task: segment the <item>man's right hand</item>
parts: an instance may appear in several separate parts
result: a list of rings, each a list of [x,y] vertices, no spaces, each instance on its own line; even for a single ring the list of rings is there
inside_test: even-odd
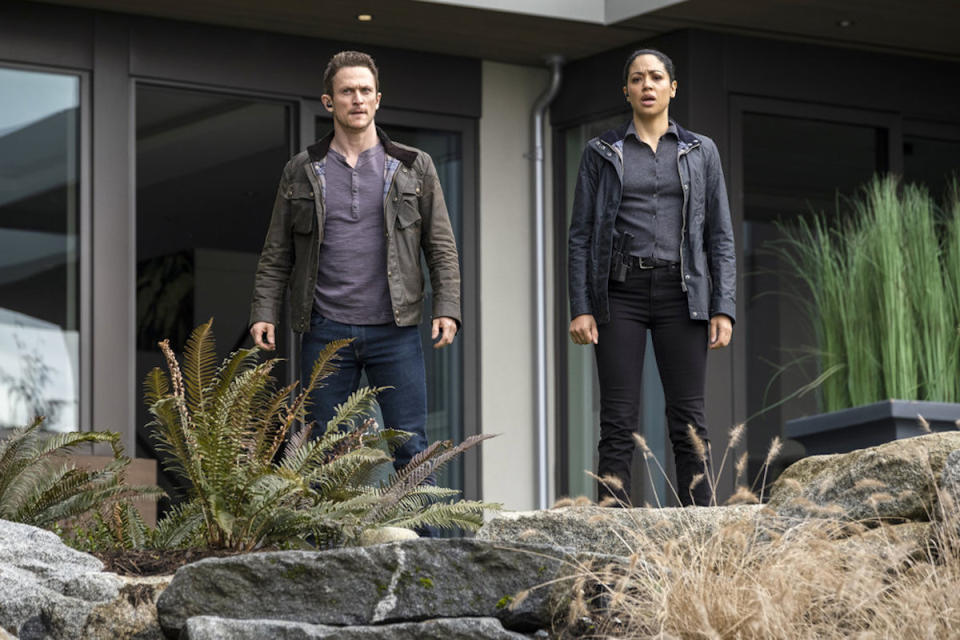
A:
[[[276,349],[275,336],[275,326],[267,322],[257,322],[251,327],[250,332],[257,347],[269,351]]]
[[[592,314],[583,314],[574,318],[571,322],[569,331],[572,341],[576,344],[586,345],[587,344],[598,344],[598,333],[596,321]]]

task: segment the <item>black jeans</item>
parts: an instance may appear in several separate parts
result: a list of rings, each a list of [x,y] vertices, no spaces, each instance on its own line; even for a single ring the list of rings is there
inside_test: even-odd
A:
[[[704,397],[708,334],[708,322],[690,319],[686,295],[681,288],[681,275],[677,264],[653,269],[632,269],[626,282],[609,282],[610,322],[598,326],[599,338],[595,349],[601,394],[600,431],[598,476],[613,475],[623,482],[622,492],[599,483],[599,497],[612,496],[626,503],[630,490],[632,457],[636,444],[632,436],[640,427],[641,375],[645,352],[647,329],[651,332],[657,365],[664,390],[668,431],[676,463],[677,481],[675,487],[681,504],[709,505],[711,494],[710,485],[706,476],[690,491],[691,480],[696,474],[709,472],[690,437],[688,425],[692,425],[706,448],[709,443],[704,417]]]

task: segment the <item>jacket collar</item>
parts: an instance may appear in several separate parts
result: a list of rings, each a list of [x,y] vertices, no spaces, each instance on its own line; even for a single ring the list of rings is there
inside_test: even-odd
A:
[[[384,131],[380,127],[376,127],[377,134],[386,154],[397,159],[404,164],[408,168],[412,166],[416,159],[418,154],[416,151],[402,147],[392,142]],[[332,131],[314,144],[307,147],[308,153],[312,162],[319,162],[326,156],[333,138],[334,133]]]
[[[612,146],[618,142],[622,142],[626,136],[626,133],[632,121],[628,120],[619,127],[614,129],[610,129],[600,136],[600,140]],[[673,120],[669,121],[675,126],[679,142],[688,147],[700,144],[700,141],[695,134],[683,128]]]

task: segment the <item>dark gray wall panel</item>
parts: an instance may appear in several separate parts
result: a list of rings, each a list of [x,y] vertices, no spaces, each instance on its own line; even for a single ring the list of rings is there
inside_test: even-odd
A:
[[[84,70],[92,67],[93,15],[88,11],[58,8],[35,3],[0,1],[0,61],[56,66]]]
[[[479,118],[481,99],[480,60],[312,39],[308,38],[163,20],[142,18],[131,21],[131,73],[137,76],[247,90],[317,98],[323,93],[322,76],[327,60],[339,50],[357,48],[373,55],[380,71],[383,106],[393,108],[425,111]]]
[[[957,105],[960,101],[960,64],[950,62],[756,38],[724,36],[724,68],[730,92],[788,99],[807,102],[899,112],[909,116],[957,121],[958,117]],[[695,37],[702,37],[707,34],[697,33]]]
[[[944,61],[893,55],[842,48],[689,30],[675,33],[637,44],[661,49],[675,60],[680,90],[671,110],[680,122],[695,128],[703,126],[688,118],[687,100],[697,103],[695,110],[702,117],[712,105],[709,100],[703,100],[703,81],[712,84],[722,79],[728,93],[770,97],[813,103],[898,112],[906,117],[950,121],[958,121],[956,104],[960,103],[960,64]],[[609,114],[621,107],[619,74],[626,57],[635,46],[615,49],[565,65],[563,86],[551,108],[551,122],[560,127]]]
[[[622,93],[623,81],[622,72],[627,56],[638,48],[657,48],[670,56],[677,68],[678,84],[683,86],[687,65],[688,31],[670,34],[624,47],[614,49],[583,59],[571,62],[564,66],[561,89],[551,105],[550,114],[552,127],[562,127],[575,123],[607,116],[619,111],[623,112],[625,122],[629,115],[629,108]],[[686,107],[686,96],[679,90],[677,100],[670,108],[680,118]]]

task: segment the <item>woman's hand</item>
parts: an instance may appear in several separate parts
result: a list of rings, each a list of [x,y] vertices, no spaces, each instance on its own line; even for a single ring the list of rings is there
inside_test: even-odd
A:
[[[732,336],[732,321],[726,314],[718,314],[710,319],[709,349],[716,349],[724,347],[728,345]]]
[[[576,344],[584,345],[598,343],[598,332],[595,317],[591,314],[583,314],[574,318],[571,322],[569,331],[572,341]]]

